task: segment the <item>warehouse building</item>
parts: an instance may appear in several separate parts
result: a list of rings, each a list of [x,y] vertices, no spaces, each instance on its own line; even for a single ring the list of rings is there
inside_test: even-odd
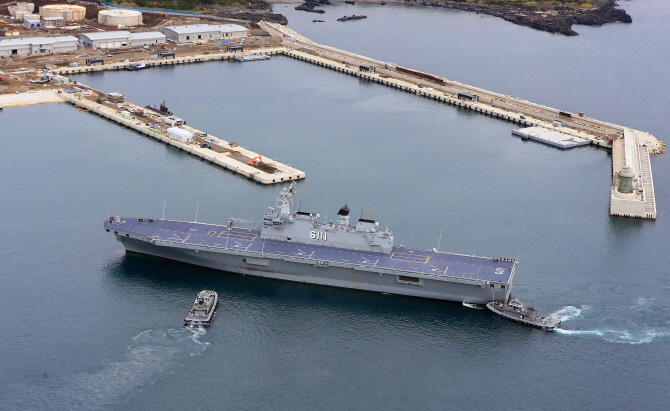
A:
[[[35,37],[15,39],[6,39],[0,40],[0,56],[11,56],[12,54],[21,55],[48,54],[76,51],[78,48],[78,42],[77,38],[70,36],[61,36],[59,37]]]
[[[22,39],[4,39],[0,40],[0,56],[6,56],[17,55],[22,56],[31,54],[31,41],[28,39]]]
[[[195,25],[179,26],[163,27],[162,30],[168,40],[175,42],[194,41],[206,41],[224,38],[239,37],[245,37],[249,35],[249,30],[243,26],[232,24],[226,25]]]
[[[138,46],[149,45],[166,42],[166,36],[159,32],[145,32],[131,33],[127,31],[111,31],[109,32],[97,32],[81,34],[80,36],[81,42],[84,47],[96,48],[115,48],[127,46]]]
[[[160,43],[162,44],[166,43],[166,37],[163,33],[159,32],[140,32],[136,33],[130,33],[128,41],[128,46],[140,46],[156,44]]]
[[[40,22],[42,26],[63,26],[65,25],[65,21],[63,17],[40,17]]]
[[[79,35],[82,46],[96,49],[99,48],[115,48],[127,46],[129,41],[130,33],[126,31],[113,31],[109,32],[99,32],[87,33]]]
[[[39,18],[37,19],[31,18],[33,19],[24,19],[24,20],[23,24],[25,28],[37,28],[41,27],[41,24]]]

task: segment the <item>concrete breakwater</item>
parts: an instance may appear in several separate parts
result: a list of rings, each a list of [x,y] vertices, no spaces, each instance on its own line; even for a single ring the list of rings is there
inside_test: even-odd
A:
[[[439,101],[531,127],[543,127],[572,136],[590,140],[593,145],[624,151],[623,162],[613,162],[613,181],[610,198],[610,215],[656,219],[656,208],[653,180],[649,155],[664,151],[664,144],[652,135],[615,124],[587,117],[583,113],[575,114],[469,85],[435,75],[406,68],[317,43],[282,25],[265,22],[260,22],[261,27],[271,35],[280,38],[287,48],[284,54],[297,59],[407,91]],[[627,166],[637,173],[632,187],[623,191],[619,183],[619,173]]]
[[[129,62],[121,62],[91,66],[71,67],[63,67],[50,70],[52,73],[61,75],[85,73],[112,70],[124,70],[130,66],[139,63],[143,63],[151,67],[169,66],[173,65],[194,63],[210,61],[219,61],[232,59],[236,56],[243,55],[254,55],[259,54],[274,55],[283,54],[284,48],[275,48],[256,49],[242,53],[243,52],[235,52],[217,53],[182,56],[176,56],[173,58],[168,58],[153,60],[149,59]]]
[[[305,173],[288,165],[279,162],[266,157],[262,157],[262,163],[256,163],[253,159],[261,158],[260,154],[237,145],[188,126],[182,125],[181,129],[187,130],[197,136],[200,141],[210,146],[194,143],[185,143],[172,138],[165,133],[149,126],[144,119],[139,119],[128,111],[118,110],[119,107],[93,101],[86,98],[83,92],[75,93],[62,92],[58,95],[66,101],[83,111],[88,111],[177,148],[211,163],[263,184],[273,184],[296,180],[305,178]],[[94,97],[104,94],[97,90],[84,86],[87,90],[86,94]],[[126,103],[125,108],[129,108],[135,111],[142,110],[141,107]],[[247,164],[254,161],[255,165]]]

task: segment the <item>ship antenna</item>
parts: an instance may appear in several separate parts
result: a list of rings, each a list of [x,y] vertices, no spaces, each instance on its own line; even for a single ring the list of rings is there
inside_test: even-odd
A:
[[[163,216],[162,218],[164,221],[165,217],[165,210],[166,202],[166,198],[165,196],[164,203],[163,212]]]
[[[403,247],[404,239],[404,235],[402,238],[400,247],[402,248]]]
[[[442,227],[441,229],[440,234],[438,242],[437,249],[436,249],[439,253],[439,248],[441,240],[442,232]]]
[[[266,236],[265,232],[263,232],[263,243],[262,247],[261,256],[265,255],[263,254],[264,252],[264,248]]]
[[[361,207],[361,212],[359,220],[360,219],[361,219],[363,215],[364,206],[366,198],[365,196]]]
[[[196,210],[195,221],[193,222],[197,222],[197,218],[199,206],[199,201],[198,199]]]

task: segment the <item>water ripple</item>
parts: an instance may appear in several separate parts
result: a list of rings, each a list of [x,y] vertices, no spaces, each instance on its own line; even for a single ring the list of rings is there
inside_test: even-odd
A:
[[[617,316],[608,315],[597,318],[584,318],[591,307],[584,305],[578,308],[574,306],[566,306],[551,314],[562,321],[562,326],[554,331],[560,334],[575,336],[597,336],[609,342],[633,344],[640,344],[649,343],[658,338],[670,337],[670,330],[659,317],[657,322],[652,313],[664,311],[664,307],[655,300],[642,297],[637,299],[628,310],[616,310]],[[590,323],[598,322],[602,325],[591,328],[577,328],[571,329],[563,327],[568,321],[580,321]]]
[[[122,397],[126,397],[140,387],[149,385],[164,371],[181,366],[186,357],[200,355],[204,352],[210,343],[199,341],[206,334],[206,329],[186,327],[182,329],[148,330],[134,336],[122,359],[108,364],[98,371],[58,377],[64,382],[60,387],[49,387],[39,384],[31,384],[24,393],[15,396],[12,404],[6,404],[7,409],[77,410],[82,409],[92,410],[106,408],[115,403]]]

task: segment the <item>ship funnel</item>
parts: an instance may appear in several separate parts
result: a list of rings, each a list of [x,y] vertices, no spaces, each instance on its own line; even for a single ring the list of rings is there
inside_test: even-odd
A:
[[[339,230],[345,230],[349,228],[349,216],[350,210],[346,204],[345,206],[340,209],[337,214],[340,217],[338,222],[339,228]]]

